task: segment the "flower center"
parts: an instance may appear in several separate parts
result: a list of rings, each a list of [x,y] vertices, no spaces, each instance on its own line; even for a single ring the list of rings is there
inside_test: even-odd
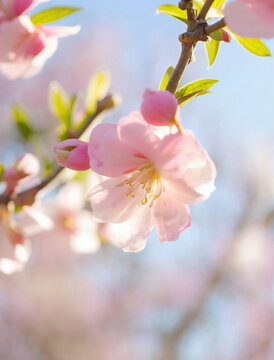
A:
[[[159,198],[161,194],[164,190],[164,187],[160,176],[158,172],[154,168],[152,164],[147,164],[149,165],[144,165],[140,167],[130,175],[130,177],[125,180],[121,183],[116,186],[122,186],[127,185],[128,187],[127,191],[125,195],[134,198],[137,194],[140,191],[144,192],[144,197],[141,201],[141,205],[147,205],[150,207],[152,207],[155,200]]]

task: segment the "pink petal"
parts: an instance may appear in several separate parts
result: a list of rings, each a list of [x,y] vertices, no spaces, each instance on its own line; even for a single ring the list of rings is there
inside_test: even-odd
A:
[[[138,168],[144,161],[144,159],[135,156],[137,152],[119,139],[117,133],[117,126],[112,124],[98,124],[93,130],[90,136],[88,153],[89,151],[90,163],[90,167],[99,174],[110,177],[117,177],[129,172],[134,169]]]
[[[13,13],[17,16],[21,15],[22,14],[31,8],[35,2],[35,0],[13,0]]]
[[[28,241],[25,237],[21,238],[20,233],[15,229],[10,228],[8,224],[2,223],[0,226],[0,240],[1,238],[0,247],[0,254],[1,252],[0,261],[0,272],[9,275],[23,270],[30,256],[31,249]],[[17,240],[17,235],[19,237]]]
[[[18,55],[21,55],[18,49],[25,40],[31,34],[35,32],[35,29],[29,18],[25,16],[20,16],[22,17],[16,18],[11,21],[4,22],[0,27],[0,62],[5,62],[14,61]]]
[[[81,30],[81,26],[79,25],[75,26],[40,26],[38,27],[40,31],[44,33],[47,37],[53,37],[60,38],[75,35]]]
[[[134,199],[131,197],[126,195],[128,188],[127,186],[121,186],[121,183],[128,177],[118,177],[120,178],[110,179],[102,182],[92,189],[89,195],[95,221],[105,222],[118,223],[128,220],[134,213],[138,208],[142,207],[141,203],[143,196],[142,191]]]
[[[142,250],[146,245],[147,239],[154,225],[153,216],[153,212],[149,207],[145,206],[141,206],[128,220],[118,224],[111,223],[105,224],[104,229],[104,235],[107,240],[115,245],[121,247],[125,251],[132,252],[136,252]]]
[[[1,24],[0,29],[0,71],[10,79],[15,79],[21,77],[28,77],[33,75],[40,71],[46,60],[53,55],[57,48],[57,38],[51,38],[47,39],[42,33],[37,34],[35,28],[29,18],[23,15],[11,21]]]
[[[128,116],[120,119],[117,130],[119,138],[130,147],[134,149],[136,153],[139,153],[148,158],[154,153],[161,139],[154,133],[152,129],[139,112],[133,112]]]
[[[190,211],[188,206],[178,201],[174,198],[167,196],[161,196],[157,201],[155,205],[155,215],[156,227],[159,239],[162,242],[171,241],[175,241],[180,235],[183,231],[191,225],[191,220]]]
[[[207,153],[199,144],[192,133],[185,130],[183,135],[176,134],[166,136],[162,142],[158,152],[158,159],[155,159],[156,167],[163,178],[166,191],[168,192],[181,201],[186,204],[194,204],[202,201],[209,196],[214,189],[214,182],[216,175],[216,170],[214,165]]]
[[[269,38],[274,37],[274,23],[271,24],[269,21],[265,21],[264,16],[259,16],[258,12],[247,6],[247,4],[241,1],[235,1],[226,5],[224,10],[225,18],[227,24],[232,31],[237,35],[249,38]],[[265,7],[265,11],[271,12],[270,6],[263,3],[263,0],[260,4],[260,8]]]

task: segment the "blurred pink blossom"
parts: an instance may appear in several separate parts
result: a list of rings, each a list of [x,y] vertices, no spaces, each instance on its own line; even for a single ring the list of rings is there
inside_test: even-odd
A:
[[[35,211],[45,215],[52,219],[53,225],[51,231],[46,233],[46,241],[52,243],[54,256],[62,256],[62,253],[66,254],[69,248],[77,253],[92,253],[99,250],[101,241],[98,230],[98,226],[89,210],[85,209],[85,192],[82,185],[79,182],[71,181],[60,190],[57,196],[52,199],[36,205]],[[40,238],[40,235],[36,238]],[[47,253],[45,256],[49,256]]]
[[[230,29],[238,35],[249,38],[269,38],[274,37],[274,0],[236,0],[232,2],[227,4],[224,9],[225,18],[226,22]]]
[[[1,2],[0,9],[0,71],[10,79],[23,78],[32,76],[39,72],[48,58],[50,58],[56,50],[58,45],[58,38],[73,35],[79,32],[81,26],[67,27],[57,27],[35,26],[25,12],[39,1],[23,0],[21,1],[9,1]]]
[[[8,275],[17,272],[22,271],[30,257],[31,251],[30,241],[29,237],[36,233],[36,232],[49,227],[52,224],[50,224],[39,217],[26,207],[23,211],[24,219],[21,224],[15,221],[12,210],[4,206],[0,206],[0,271]]]
[[[2,180],[6,183],[6,190],[7,194],[12,195],[18,185],[24,184],[30,180],[30,178],[34,177],[39,174],[40,168],[40,164],[38,159],[34,155],[27,153],[18,158],[12,166],[6,169],[5,169]]]
[[[108,124],[101,124],[95,127],[91,134],[89,145],[90,166],[96,173],[109,177],[92,189],[89,195],[95,219],[102,222],[124,223],[125,227],[121,245],[125,251],[138,251],[144,248],[148,236],[155,225],[161,242],[177,240],[181,232],[190,226],[190,213],[188,204],[196,204],[208,198],[214,189],[214,181],[216,174],[215,166],[204,149],[199,144],[190,131],[184,131],[183,135],[177,133],[164,136],[162,139],[154,132],[152,127],[145,121],[140,112],[135,112],[120,120],[118,125]]]

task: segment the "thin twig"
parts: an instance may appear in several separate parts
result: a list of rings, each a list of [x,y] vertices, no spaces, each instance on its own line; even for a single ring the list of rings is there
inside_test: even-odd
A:
[[[208,12],[214,1],[215,0],[206,0],[200,11],[199,16],[198,14],[198,19],[205,19]]]
[[[208,35],[213,32],[218,30],[226,26],[225,19],[226,18],[223,18],[221,19],[215,23],[206,27],[205,28],[204,30],[207,35]]]
[[[39,191],[43,189],[51,183],[61,173],[64,168],[57,166],[50,175],[50,176],[45,179],[39,184],[30,188],[19,193],[15,197],[11,197],[5,194],[0,194],[0,204],[6,205],[10,202],[13,201],[15,205],[20,205],[24,199],[26,199],[30,195],[35,196]],[[113,108],[115,104],[112,96],[108,95],[100,101],[98,101],[96,111],[91,115],[87,119],[85,123],[82,127],[77,134],[78,139],[82,135],[96,118],[105,110]]]
[[[176,66],[171,76],[167,85],[166,90],[174,94],[178,86],[181,77],[190,59],[191,59],[193,43],[189,43],[183,42],[180,57]],[[196,13],[193,4],[192,0],[183,0],[179,3],[179,7],[184,10],[187,10],[188,26],[188,31],[192,31],[195,26],[196,22]]]

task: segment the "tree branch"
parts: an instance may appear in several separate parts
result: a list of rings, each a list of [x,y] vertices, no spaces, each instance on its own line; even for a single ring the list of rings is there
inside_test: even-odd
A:
[[[12,197],[5,194],[0,194],[0,204],[7,205],[12,201],[16,205],[21,205],[22,202],[30,196],[34,196],[41,190],[47,186],[61,173],[64,168],[57,166],[53,171],[51,175],[45,179],[39,184],[21,192],[16,195]],[[81,137],[95,119],[105,110],[113,108],[115,104],[112,95],[108,95],[97,103],[97,108],[95,112],[87,118],[86,122],[76,135],[77,138]]]
[[[166,90],[174,94],[178,86],[181,77],[188,63],[191,58],[192,53],[192,49],[194,42],[183,42],[180,57],[176,66],[171,76],[167,85]],[[183,0],[178,4],[179,8],[183,10],[187,10],[188,27],[186,31],[190,32],[193,30],[196,24],[196,12],[194,8],[192,0]]]
[[[221,19],[217,22],[213,24],[206,27],[205,28],[204,30],[207,35],[208,35],[213,32],[218,30],[226,26],[225,19],[226,18],[223,18]]]
[[[199,16],[198,14],[198,19],[205,19],[208,12],[214,1],[215,0],[206,0],[200,11]]]

